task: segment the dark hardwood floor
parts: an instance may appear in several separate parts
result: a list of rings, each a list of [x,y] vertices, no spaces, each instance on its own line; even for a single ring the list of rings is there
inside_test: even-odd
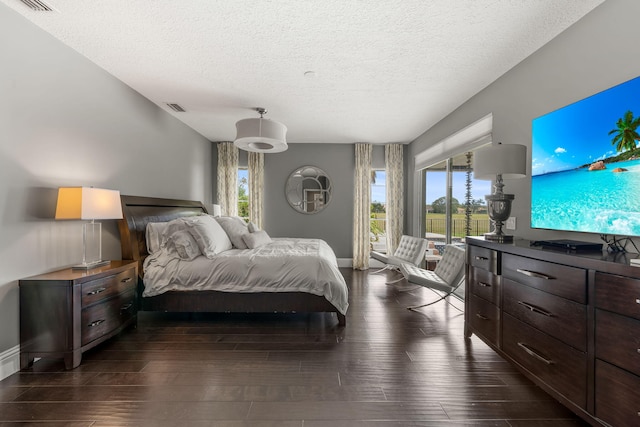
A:
[[[403,307],[435,298],[434,294],[422,288],[414,290],[405,283],[385,285],[386,276],[341,269],[350,286],[350,307],[345,328],[339,328],[334,314],[199,315],[140,313],[138,327],[85,353],[81,367],[66,372],[60,360],[40,360],[29,370],[21,371],[0,382],[0,426],[26,425],[49,426],[276,426],[280,427],[403,426],[480,426],[549,427],[586,425],[522,376],[475,337],[465,343],[463,336],[463,314],[443,301],[414,313]]]

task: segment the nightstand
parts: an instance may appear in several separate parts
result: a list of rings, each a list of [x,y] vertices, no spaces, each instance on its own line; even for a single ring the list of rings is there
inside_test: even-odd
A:
[[[66,369],[75,368],[81,363],[82,353],[119,333],[126,327],[137,324],[137,302],[136,298],[137,274],[137,261],[123,260],[89,270],[66,269],[19,280],[20,300],[20,358],[21,370],[33,364],[35,357],[55,358],[63,357]]]

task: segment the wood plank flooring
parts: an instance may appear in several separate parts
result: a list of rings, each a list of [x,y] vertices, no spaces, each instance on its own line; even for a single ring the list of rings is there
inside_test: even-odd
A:
[[[31,425],[42,426],[97,426],[336,427],[474,426],[555,427],[587,425],[531,383],[475,337],[463,340],[463,314],[443,301],[414,313],[404,307],[435,298],[432,292],[400,283],[391,286],[384,284],[387,276],[341,269],[350,287],[350,305],[345,328],[338,327],[335,314],[193,315],[140,313],[138,326],[84,354],[82,366],[66,372],[60,360],[39,360],[32,369],[21,371],[0,382],[0,426]],[[451,303],[462,308],[458,300]]]

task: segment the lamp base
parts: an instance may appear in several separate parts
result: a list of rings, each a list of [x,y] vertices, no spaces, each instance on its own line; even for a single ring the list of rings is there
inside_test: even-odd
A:
[[[512,235],[499,234],[494,232],[490,232],[492,233],[485,233],[484,236],[485,240],[491,241],[499,243],[512,243],[514,239]]]
[[[111,260],[97,260],[99,261],[95,261],[72,266],[73,271],[74,270],[88,270],[102,266],[110,264]]]

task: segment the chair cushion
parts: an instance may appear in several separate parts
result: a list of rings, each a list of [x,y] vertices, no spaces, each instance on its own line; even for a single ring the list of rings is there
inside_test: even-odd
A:
[[[408,282],[429,288],[444,292],[450,292],[454,289],[433,271],[423,269],[408,263],[402,263],[400,267],[402,274],[404,275]]]
[[[424,257],[427,247],[428,241],[422,238],[405,235],[402,235],[399,243],[393,254],[393,257],[401,261],[396,263],[389,262],[398,266],[401,262],[408,262],[414,265],[420,265],[424,259]]]
[[[465,250],[459,246],[447,245],[444,250],[442,258],[438,263],[434,271],[434,273],[447,283],[452,284],[464,273],[465,257]]]

